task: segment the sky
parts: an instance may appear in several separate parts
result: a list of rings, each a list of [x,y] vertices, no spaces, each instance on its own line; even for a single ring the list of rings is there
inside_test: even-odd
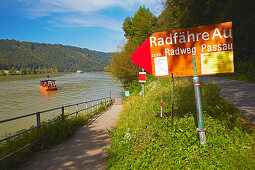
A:
[[[21,41],[68,45],[99,51],[108,52],[118,51],[118,46],[123,44],[125,41],[124,33],[121,27],[126,17],[133,17],[136,11],[142,6],[149,8],[152,13],[157,16],[161,13],[162,9],[161,0],[0,0],[0,39],[13,39]]]

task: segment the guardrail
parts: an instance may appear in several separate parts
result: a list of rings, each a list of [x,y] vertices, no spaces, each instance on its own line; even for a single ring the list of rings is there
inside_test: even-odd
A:
[[[0,142],[1,143],[15,137],[28,132],[34,129],[37,129],[37,135],[38,141],[40,141],[41,135],[41,126],[43,126],[50,123],[61,119],[65,119],[67,117],[71,115],[76,114],[76,117],[78,117],[79,113],[83,111],[85,116],[88,116],[89,113],[93,113],[92,114],[99,109],[101,103],[102,104],[105,106],[109,104],[111,104],[111,97],[105,97],[107,98],[103,98],[95,100],[87,101],[79,103],[63,106],[47,110],[37,112],[24,115],[7,119],[3,120],[0,120],[0,124],[27,117],[34,116],[35,116],[36,120],[36,126],[19,132],[1,139]],[[41,114],[44,113],[52,111],[54,111],[55,110],[60,110],[60,116],[52,120],[42,123],[41,122]],[[0,158],[0,162],[1,161],[26,148],[30,146],[32,144],[30,143],[27,144],[9,154],[4,156],[5,157]],[[74,106],[76,107],[76,111],[69,114],[65,114],[65,108],[71,107]],[[79,109],[79,105],[81,105],[84,104],[85,106],[85,108],[83,109]],[[38,142],[39,144],[41,143],[39,142]]]

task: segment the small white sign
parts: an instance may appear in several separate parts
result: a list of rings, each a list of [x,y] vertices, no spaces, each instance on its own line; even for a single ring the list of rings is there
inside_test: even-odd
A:
[[[155,69],[155,75],[158,76],[164,76],[169,75],[168,70],[168,66],[167,57],[156,57],[155,59],[154,57]]]

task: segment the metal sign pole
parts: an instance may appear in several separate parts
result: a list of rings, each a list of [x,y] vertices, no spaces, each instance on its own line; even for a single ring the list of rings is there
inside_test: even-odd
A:
[[[172,84],[171,99],[171,130],[172,132],[173,124],[173,119],[174,105],[174,85],[173,72],[172,74]]]
[[[162,118],[163,114],[162,111],[163,113],[163,109],[162,106],[163,108],[163,103],[162,90],[162,83],[163,77],[161,77],[161,113],[160,117]]]
[[[144,83],[142,83],[142,87],[143,99],[144,97]]]
[[[143,99],[144,97],[144,83],[142,83],[142,87]],[[142,69],[142,72],[144,72],[144,69]]]
[[[122,94],[123,102],[124,104],[124,91],[122,89]]]
[[[193,67],[194,73],[193,80],[195,93],[196,103],[197,116],[198,122],[198,128],[196,129],[199,134],[200,141],[200,145],[204,145],[205,147],[206,141],[205,130],[203,122],[203,118],[202,107],[200,93],[200,86],[199,79],[197,75],[196,66],[195,57],[192,57],[193,61]]]

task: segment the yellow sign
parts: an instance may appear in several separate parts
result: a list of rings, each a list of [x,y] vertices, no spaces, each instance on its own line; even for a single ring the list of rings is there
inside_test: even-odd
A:
[[[202,74],[210,74],[225,73],[229,73],[234,72],[233,57],[233,51],[225,51],[221,52],[207,53],[202,53],[201,56],[201,64]]]

